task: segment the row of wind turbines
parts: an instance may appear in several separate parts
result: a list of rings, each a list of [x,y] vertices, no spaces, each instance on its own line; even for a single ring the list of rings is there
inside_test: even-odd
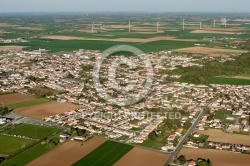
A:
[[[221,19],[221,23],[220,25],[227,27],[227,21],[226,17],[222,17]],[[160,24],[160,19],[156,24],[156,30],[157,34],[159,32]],[[189,25],[185,23],[185,19],[183,19],[183,21],[181,25],[182,25],[182,29],[185,30],[185,25]],[[131,25],[132,27],[131,22],[129,19],[128,30],[130,33],[131,31]],[[202,19],[199,23],[200,29],[202,29],[202,27],[203,23],[202,25],[203,20]],[[216,28],[216,21],[214,18],[213,23],[213,27]],[[95,25],[93,21],[92,25],[92,29],[91,32],[94,33],[94,25]]]
[[[221,22],[220,27],[221,25],[227,27],[227,21],[226,17],[222,17],[221,20]],[[187,25],[189,24],[186,24],[184,18],[183,21],[181,25],[182,25],[182,29],[185,30],[185,25]],[[216,21],[217,20],[213,19],[213,27],[216,28]],[[202,28],[203,23],[202,25],[203,20],[202,19],[199,23],[200,27],[201,30]]]

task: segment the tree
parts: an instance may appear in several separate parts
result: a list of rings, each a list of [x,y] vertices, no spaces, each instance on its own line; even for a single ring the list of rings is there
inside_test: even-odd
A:
[[[181,165],[183,165],[187,162],[185,156],[182,155],[178,157],[178,159]]]

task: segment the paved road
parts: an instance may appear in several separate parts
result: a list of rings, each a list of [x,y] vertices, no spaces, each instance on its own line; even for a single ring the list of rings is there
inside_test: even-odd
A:
[[[164,166],[169,166],[177,156],[180,151],[182,148],[184,143],[189,137],[196,127],[197,125],[200,121],[204,115],[205,113],[206,108],[215,101],[218,97],[215,98],[211,101],[205,105],[203,106],[201,106],[201,110],[200,113],[197,118],[193,123],[192,125],[187,132],[180,140],[180,141],[177,146],[175,150],[172,152],[170,157],[166,163],[165,162]]]

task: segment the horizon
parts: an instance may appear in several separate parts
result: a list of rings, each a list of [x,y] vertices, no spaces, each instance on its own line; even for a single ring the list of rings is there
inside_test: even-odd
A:
[[[14,0],[10,1],[4,1],[2,0],[0,8],[1,13],[12,13],[35,12],[75,12],[73,11],[82,12],[150,12],[148,13],[157,12],[187,12],[216,13],[249,13],[248,5],[250,7],[250,3],[242,0],[234,1],[236,0],[222,0],[218,1],[214,0],[209,1],[192,0],[190,1],[174,0],[165,1],[161,0],[150,1],[150,2],[143,0],[138,0],[135,2],[131,0],[127,0],[126,2],[121,1],[109,0],[100,2],[97,0],[92,0],[91,2],[83,0],[64,1],[55,0],[51,2],[47,0],[41,1],[33,1],[29,0],[23,1]]]

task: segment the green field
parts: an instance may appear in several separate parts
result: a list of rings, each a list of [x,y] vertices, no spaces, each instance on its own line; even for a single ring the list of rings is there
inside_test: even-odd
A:
[[[19,138],[13,137],[8,136],[0,135],[0,154],[7,154],[9,155],[17,152],[21,149],[30,144],[35,143],[35,141]]]
[[[230,111],[222,109],[221,109],[217,111],[214,116],[214,119],[220,119],[221,120],[223,124],[233,124],[236,122],[234,121],[226,120],[227,115],[228,116],[232,116],[232,113]]]
[[[212,77],[214,78],[209,78],[208,81],[208,83],[213,84],[222,84],[237,85],[250,85],[250,80],[244,79],[231,78],[217,77]]]
[[[14,166],[12,165],[18,166],[22,166],[27,164],[35,159],[48,152],[50,149],[49,150],[46,146],[46,144],[39,144],[27,150],[12,158],[8,160],[1,164],[1,166]]]
[[[7,104],[8,108],[13,109],[18,109],[31,106],[42,104],[50,102],[52,102],[52,101],[51,99],[43,98],[39,98],[34,100],[24,102],[18,103],[8,105]]]
[[[9,130],[5,131],[5,133],[10,134],[12,134],[24,136],[32,138],[43,139],[61,131],[62,130],[57,128],[51,127],[39,126],[35,125],[25,124],[21,124],[17,126],[16,127]]]
[[[127,153],[134,148],[133,147],[133,146],[123,144],[115,142],[109,141],[107,141],[104,143],[89,154],[74,164],[72,165],[77,166],[81,166],[85,165],[92,166],[111,166],[114,164]]]

